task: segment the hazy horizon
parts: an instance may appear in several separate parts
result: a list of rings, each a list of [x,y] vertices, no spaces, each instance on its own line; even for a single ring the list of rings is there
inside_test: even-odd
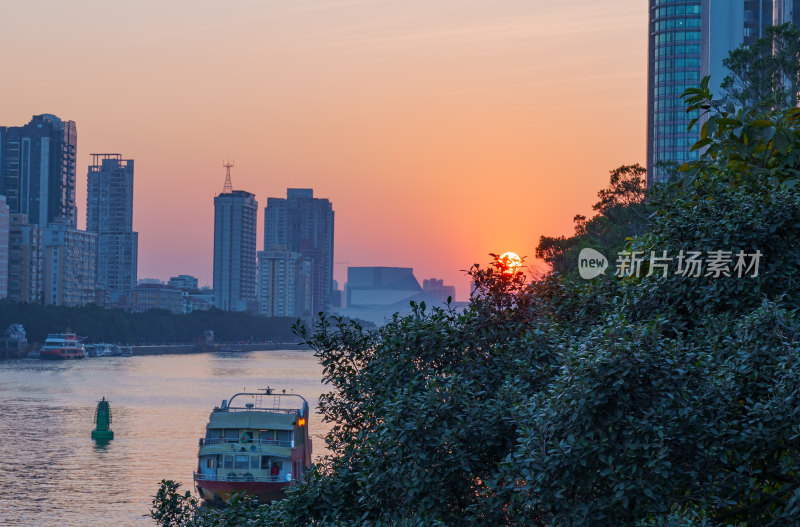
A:
[[[20,126],[35,114],[50,113],[78,124],[77,184],[79,227],[86,223],[86,171],[93,153],[114,152],[135,160],[134,229],[139,232],[139,278],[166,278],[188,273],[211,285],[213,244],[213,198],[223,190],[225,158],[234,160],[233,187],[254,193],[259,203],[258,250],[262,249],[263,210],[268,197],[284,197],[287,187],[313,188],[315,196],[330,199],[336,214],[334,277],[343,287],[348,266],[412,266],[419,281],[435,276],[456,287],[458,300],[466,300],[469,282],[462,271],[474,263],[488,264],[490,252],[514,251],[532,262],[539,235],[571,235],[574,214],[590,215],[597,191],[607,185],[608,171],[622,164],[645,163],[646,115],[647,5],[633,0],[537,2],[517,0],[499,2],[322,0],[301,2],[241,1],[232,5],[206,1],[143,2],[133,4],[92,1],[27,3],[0,2],[0,44],[10,52],[3,55],[4,83],[0,125]]]

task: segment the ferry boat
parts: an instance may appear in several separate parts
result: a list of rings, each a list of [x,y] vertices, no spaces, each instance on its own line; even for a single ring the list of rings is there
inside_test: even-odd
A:
[[[84,358],[84,347],[79,336],[73,333],[62,333],[60,334],[48,334],[45,342],[40,351],[40,359],[47,360],[78,359]]]
[[[206,501],[225,502],[235,493],[245,493],[265,502],[282,498],[286,487],[301,478],[311,465],[312,446],[308,429],[309,409],[308,403],[301,395],[280,393],[268,388],[256,393],[237,393],[211,412],[204,437],[199,440],[198,465],[194,478],[197,493]]]
[[[121,351],[119,346],[115,344],[105,343],[99,343],[95,344],[96,356],[99,357],[106,357],[121,356]]]

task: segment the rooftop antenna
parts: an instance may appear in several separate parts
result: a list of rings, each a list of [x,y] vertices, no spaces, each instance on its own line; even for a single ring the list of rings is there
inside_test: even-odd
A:
[[[229,194],[233,192],[232,186],[230,170],[234,165],[233,163],[229,162],[223,162],[223,165],[226,169],[226,177],[223,189],[223,193]]]

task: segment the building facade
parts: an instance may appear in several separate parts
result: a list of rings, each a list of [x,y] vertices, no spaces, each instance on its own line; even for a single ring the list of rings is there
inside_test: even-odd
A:
[[[301,253],[286,250],[280,246],[273,246],[272,250],[258,252],[259,300],[259,314],[270,317],[307,317],[312,316],[311,305],[311,261],[304,259]]]
[[[215,304],[217,308],[232,311],[257,310],[256,289],[256,239],[257,203],[253,194],[239,189],[229,192],[223,192],[214,198],[215,214],[214,235],[213,285]]]
[[[265,209],[264,230],[264,250],[269,251],[278,246],[287,251],[300,254],[309,267],[311,280],[310,289],[305,293],[310,299],[306,309],[313,314],[328,310],[333,292],[334,214],[331,203],[328,199],[314,198],[313,189],[293,189],[289,188],[286,198],[269,198]],[[294,296],[296,292],[286,292]]]
[[[169,278],[168,285],[184,290],[189,291],[194,291],[199,289],[199,285],[198,280],[196,277],[189,275],[180,275],[174,276]]]
[[[778,13],[773,4],[794,4],[796,0],[649,0],[647,163],[648,184],[665,180],[668,174],[662,163],[679,165],[698,158],[699,151],[690,152],[691,146],[699,140],[699,124],[687,131],[690,121],[697,117],[697,113],[687,114],[682,95],[687,88],[697,87],[703,77],[710,75],[710,87],[715,96],[722,95],[719,87],[727,72],[722,63],[731,51],[743,44],[749,44],[764,36],[766,28],[775,22],[792,21],[793,9],[780,8],[782,19],[775,19],[773,15]]]
[[[27,223],[27,214],[10,214],[9,243],[9,291],[8,298],[15,302],[34,303],[43,302],[42,277],[42,231],[38,226]]]
[[[775,0],[773,3],[773,25],[779,25],[788,22],[792,22],[795,26],[800,27],[800,0]]]
[[[96,269],[97,234],[77,230],[66,225],[54,223],[42,230],[42,280],[43,298],[45,304],[69,306],[80,306],[97,302],[95,277]]]
[[[448,297],[452,302],[456,302],[455,291],[455,287],[453,286],[444,285],[444,280],[432,278],[423,280],[423,292],[428,295],[444,303],[448,302]]]
[[[0,300],[8,297],[9,275],[9,248],[10,226],[10,213],[9,208],[6,203],[6,199],[4,195],[0,195]]]
[[[132,310],[141,312],[153,309],[167,310],[175,314],[181,314],[186,313],[186,305],[185,292],[178,288],[169,285],[161,284],[153,284],[147,283],[138,285],[132,289]]]
[[[123,297],[127,302],[137,282],[138,248],[138,233],[132,230],[134,160],[123,160],[121,154],[92,154],[93,162],[88,168],[87,181],[87,210],[86,217],[87,231],[97,234],[96,286],[103,296],[103,304],[109,306],[119,304]]]
[[[0,194],[6,195],[11,214],[26,214],[26,222],[43,227],[52,222],[61,222],[73,228],[77,227],[77,212],[75,200],[76,180],[76,159],[77,137],[76,126],[73,121],[63,121],[53,114],[35,115],[27,125],[16,127],[0,126]]]

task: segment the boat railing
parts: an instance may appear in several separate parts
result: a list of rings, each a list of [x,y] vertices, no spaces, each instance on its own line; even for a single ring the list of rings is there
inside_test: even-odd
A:
[[[197,481],[222,481],[263,482],[286,482],[291,481],[291,474],[262,476],[255,476],[250,473],[229,473],[225,475],[214,475],[198,473],[194,472],[194,479]]]
[[[237,407],[227,406],[224,408],[219,408],[214,411],[228,411],[232,412],[253,411],[265,411],[270,413],[291,414],[296,414],[300,412],[300,409],[296,408],[275,408],[267,406],[255,407]]]
[[[261,450],[261,446],[275,446],[293,448],[294,446],[294,441],[258,439],[248,440],[247,442],[243,442],[238,439],[212,438],[199,438],[199,446],[203,446],[219,444],[231,444],[231,446],[236,445],[243,447],[257,446],[259,451]]]

